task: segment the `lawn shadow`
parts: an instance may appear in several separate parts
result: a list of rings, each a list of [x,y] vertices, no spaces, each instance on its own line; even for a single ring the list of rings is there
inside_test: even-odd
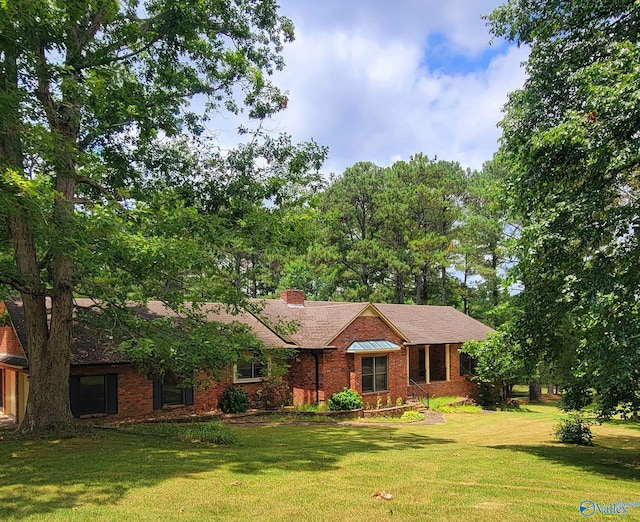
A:
[[[117,504],[130,490],[156,486],[166,480],[177,478],[196,478],[198,474],[218,470],[244,475],[265,473],[271,470],[298,471],[320,471],[340,468],[341,459],[352,453],[371,453],[436,444],[447,444],[455,441],[429,437],[390,427],[385,428],[326,426],[287,426],[235,428],[239,443],[229,446],[218,446],[200,443],[186,443],[171,439],[112,431],[89,437],[52,441],[5,440],[0,442],[0,520],[18,520],[32,516],[46,517],[57,512],[92,505]]]
[[[631,435],[623,436],[597,436],[594,440],[595,444],[591,446],[584,446],[558,443],[554,444],[532,445],[493,445],[485,446],[493,449],[515,451],[519,451],[572,468],[580,468],[589,472],[616,479],[640,482],[640,436]]]
[[[417,448],[427,445],[456,443],[451,439],[437,438],[414,433],[394,426],[348,425],[333,425],[293,426],[289,425],[257,428],[240,428],[245,431],[240,443],[243,448],[252,448],[249,452],[240,452],[228,463],[231,469],[240,474],[252,474],[261,473],[274,469],[286,471],[325,471],[339,468],[341,459],[352,453],[368,454],[391,450]],[[305,437],[299,437],[300,430],[304,430]]]

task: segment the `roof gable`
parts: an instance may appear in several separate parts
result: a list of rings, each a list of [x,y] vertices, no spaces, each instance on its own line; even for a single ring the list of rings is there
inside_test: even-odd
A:
[[[384,315],[377,306],[370,303],[361,303],[365,306],[340,329],[331,339],[331,343],[359,317],[378,317],[395,333],[403,340],[407,340],[407,337],[399,330],[397,326]]]

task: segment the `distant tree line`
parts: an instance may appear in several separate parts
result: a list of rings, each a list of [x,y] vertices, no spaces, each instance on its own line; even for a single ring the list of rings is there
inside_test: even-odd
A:
[[[358,162],[299,200],[295,204],[259,205],[245,217],[242,238],[231,245],[221,261],[228,269],[238,288],[253,297],[270,296],[285,288],[293,287],[304,290],[309,299],[451,305],[493,324],[501,322],[498,306],[509,296],[504,284],[510,259],[508,252],[509,235],[515,229],[500,198],[500,187],[504,172],[497,163],[488,162],[480,172],[462,168],[457,162],[432,159],[419,152],[406,161],[399,161],[388,167],[380,167],[370,162]]]

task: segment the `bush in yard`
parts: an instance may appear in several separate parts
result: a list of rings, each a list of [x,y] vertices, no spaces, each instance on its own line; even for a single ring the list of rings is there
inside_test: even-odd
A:
[[[239,388],[229,387],[224,392],[219,403],[219,408],[225,413],[241,413],[246,412],[249,406],[248,394],[243,390]]]
[[[260,409],[269,410],[279,409],[292,403],[292,394],[289,385],[280,377],[269,377],[265,379],[256,393],[254,401],[256,407]]]
[[[554,433],[558,439],[562,442],[583,445],[592,445],[593,435],[590,426],[593,423],[577,415],[574,415],[562,420],[557,426]]]
[[[495,384],[479,381],[475,397],[476,402],[482,407],[486,409],[495,410],[500,402],[500,389]]]
[[[355,410],[363,407],[363,401],[359,394],[354,390],[346,388],[341,392],[336,393],[328,400],[328,408],[332,411]]]
[[[400,418],[401,421],[410,422],[419,422],[425,420],[425,415],[420,412],[412,410],[408,410],[403,413]]]

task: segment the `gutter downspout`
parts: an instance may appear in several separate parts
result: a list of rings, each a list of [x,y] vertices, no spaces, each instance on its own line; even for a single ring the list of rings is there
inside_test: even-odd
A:
[[[312,353],[314,357],[315,361],[315,394],[316,398],[315,403],[316,406],[319,405],[319,360],[318,355],[316,351],[313,351]]]

